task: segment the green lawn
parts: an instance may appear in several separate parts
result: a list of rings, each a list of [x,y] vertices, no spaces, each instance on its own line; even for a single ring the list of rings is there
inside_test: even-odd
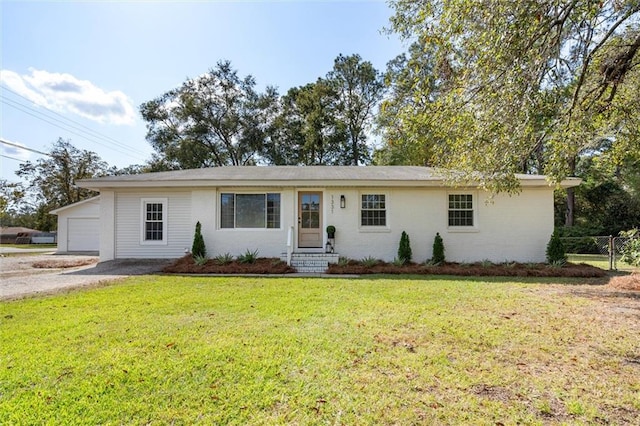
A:
[[[351,279],[146,277],[132,278],[111,286],[0,304],[0,424],[477,424],[632,423],[640,417],[640,344],[637,317],[608,313],[597,299],[571,295],[572,285],[557,286],[534,281],[514,283],[506,279],[394,278]]]
[[[568,261],[575,263],[584,263],[592,265],[600,268],[605,270],[609,270],[609,259],[607,255],[587,254],[568,254]],[[635,268],[627,264],[620,261],[620,255],[618,255],[616,261],[616,266],[617,270],[624,271],[631,271],[635,269]]]

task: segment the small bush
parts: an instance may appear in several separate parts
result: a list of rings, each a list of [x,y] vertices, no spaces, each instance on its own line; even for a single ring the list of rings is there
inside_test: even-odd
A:
[[[410,246],[410,240],[408,235],[404,230],[401,235],[401,239],[400,239],[398,251],[398,255],[397,259],[403,263],[407,263],[411,262],[412,258],[412,250]]]
[[[405,265],[406,262],[402,259],[400,259],[396,257],[392,262],[393,265],[396,266],[400,267]]]
[[[493,266],[493,262],[492,262],[489,260],[486,259],[481,261],[481,266],[487,268],[485,267],[489,267]]]
[[[201,233],[201,225],[198,220],[195,227],[195,232],[191,252],[194,259],[197,257],[206,257],[206,249],[203,237]]]
[[[247,249],[245,253],[241,255],[238,256],[237,259],[239,263],[248,264],[253,264],[257,260],[258,254],[258,250],[251,251]]]
[[[554,231],[554,233],[552,234],[546,249],[546,257],[547,263],[554,265],[560,263],[566,263],[567,259],[566,253],[564,245],[561,240],[558,232]]]
[[[338,260],[338,265],[341,266],[347,266],[349,263],[349,259],[346,257],[340,256]]]
[[[621,261],[633,266],[640,266],[640,230],[636,229],[619,233],[623,237],[633,238],[627,242],[622,248],[621,253]]]
[[[362,259],[361,260],[362,265],[366,267],[372,267],[377,265],[379,261],[371,256],[369,256]]]
[[[434,240],[433,247],[433,251],[432,262],[435,264],[442,264],[445,260],[445,250],[442,237],[437,232]]]
[[[215,257],[215,260],[218,265],[224,265],[229,264],[233,261],[233,257],[230,253],[226,252],[228,253],[221,254]]]
[[[197,256],[193,256],[194,263],[197,265],[201,266],[205,265],[208,261],[208,258],[205,256],[199,255],[195,255]]]

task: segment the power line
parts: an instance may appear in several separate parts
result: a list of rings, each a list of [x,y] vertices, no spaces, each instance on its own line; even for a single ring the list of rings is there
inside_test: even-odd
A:
[[[0,153],[0,157],[2,157],[13,160],[21,162],[26,162],[26,160],[24,160],[8,156],[1,154]]]
[[[143,156],[144,152],[133,148],[113,138],[100,133],[83,124],[68,118],[46,107],[42,106],[43,109],[47,111],[48,115],[39,110],[11,99],[5,96],[0,93],[3,103],[35,118],[46,122],[54,126],[113,150],[131,155],[132,151]],[[3,86],[3,89],[35,105],[36,103],[14,91]],[[108,146],[95,138],[99,139],[113,146]],[[116,148],[116,147],[126,149],[126,153]],[[61,118],[61,120],[48,114],[53,114]],[[61,124],[61,125],[49,121],[53,120]],[[69,128],[77,130],[78,131],[70,130]],[[28,112],[24,108],[29,110]],[[83,134],[77,133],[82,132]],[[137,158],[142,159],[142,157]]]
[[[0,143],[11,146],[15,147],[28,151],[47,156],[51,156],[50,154],[27,147],[8,141],[1,138],[0,139]]]
[[[110,149],[117,151],[123,154],[130,155],[133,153],[122,150],[127,147],[120,149],[116,147],[111,147],[107,146],[102,142],[89,135],[84,135],[75,131],[57,124],[48,119],[55,120],[55,118],[51,117],[46,117],[50,119],[41,118],[34,114],[22,108],[29,108],[24,105],[18,103],[19,106],[13,105],[7,102],[7,98],[0,100],[0,101],[5,104],[34,117],[35,118],[48,123],[54,126],[81,137],[87,140]],[[142,157],[135,155],[138,159],[142,159]],[[64,125],[72,127],[66,124]]]
[[[103,139],[108,140],[122,147],[129,149],[129,146],[109,136],[103,134],[75,120],[69,118],[45,106],[40,106],[44,109],[50,113],[60,117],[64,120],[75,124],[86,130],[81,130],[82,132],[86,131],[95,135]],[[4,89],[13,94],[35,105],[37,105],[35,102],[11,89],[5,87]],[[34,109],[25,105],[22,105],[32,110],[38,111]],[[142,150],[138,152],[143,153]],[[5,99],[8,99],[5,95]]]

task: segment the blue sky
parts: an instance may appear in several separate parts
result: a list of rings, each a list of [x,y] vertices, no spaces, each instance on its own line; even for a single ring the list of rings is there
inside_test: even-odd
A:
[[[383,0],[319,1],[206,1],[182,2],[140,1],[96,2],[50,1],[42,2],[1,0],[0,5],[1,22],[0,103],[0,138],[41,151],[47,151],[59,137],[69,139],[77,148],[93,150],[110,164],[120,167],[144,162],[152,151],[145,139],[145,124],[138,112],[139,105],[214,67],[219,60],[229,59],[241,76],[253,75],[260,91],[267,85],[274,85],[284,94],[289,88],[312,82],[330,70],[337,55],[358,53],[382,72],[388,61],[404,50],[398,38],[380,33],[392,12]],[[1,179],[18,180],[14,173],[21,160],[37,160],[38,154],[0,144]]]

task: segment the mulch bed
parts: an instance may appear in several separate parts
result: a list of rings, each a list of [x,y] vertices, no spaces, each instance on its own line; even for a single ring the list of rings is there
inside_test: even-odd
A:
[[[220,264],[214,259],[209,259],[205,265],[196,265],[191,255],[186,255],[163,269],[163,272],[168,273],[191,274],[284,274],[296,272],[295,269],[289,266],[284,262],[276,258],[259,258],[253,263],[241,263],[236,260],[226,264]]]
[[[447,263],[435,266],[428,266],[412,263],[400,266],[380,261],[374,266],[366,266],[358,261],[351,260],[346,265],[330,264],[327,273],[332,274],[357,275],[374,274],[402,274],[435,275],[481,276],[551,277],[567,277],[590,278],[606,276],[606,271],[590,265],[568,263],[562,267],[551,267],[544,263],[530,264],[516,263],[484,265],[480,263],[469,264]],[[191,255],[186,255],[163,269],[164,273],[195,274],[285,274],[297,271],[277,258],[259,258],[253,263],[241,263],[236,260],[227,264],[220,264],[214,259],[209,259],[205,265],[196,265]]]
[[[431,275],[479,276],[507,276],[530,277],[572,277],[589,278],[606,276],[606,272],[599,268],[585,264],[576,264],[568,263],[561,267],[552,267],[544,263],[528,264],[517,263],[484,265],[480,263],[467,264],[449,263],[433,266],[412,263],[400,266],[384,262],[380,262],[374,266],[366,266],[357,261],[349,261],[346,265],[330,264],[327,274],[408,274]]]

